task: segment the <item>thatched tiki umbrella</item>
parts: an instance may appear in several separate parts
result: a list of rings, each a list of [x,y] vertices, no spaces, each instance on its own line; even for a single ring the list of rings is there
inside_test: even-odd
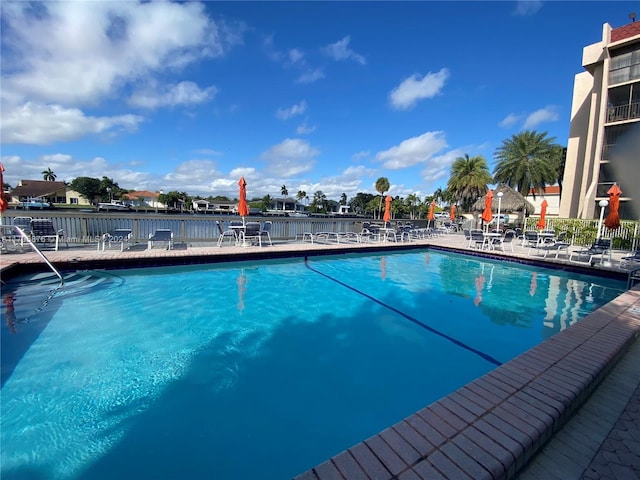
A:
[[[497,211],[498,203],[498,193],[503,192],[501,203],[501,213],[510,214],[518,214],[518,223],[523,225],[525,216],[533,215],[535,207],[518,192],[506,185],[500,183],[493,191],[492,209]],[[477,199],[472,207],[472,211],[481,213],[485,207],[485,196]]]

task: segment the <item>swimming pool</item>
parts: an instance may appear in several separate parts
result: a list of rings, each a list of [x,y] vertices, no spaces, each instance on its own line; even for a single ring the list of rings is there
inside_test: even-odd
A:
[[[625,288],[622,282],[454,254],[415,251],[385,255],[354,255],[317,259],[103,272],[81,272],[68,279],[64,288],[51,294],[19,282],[3,290],[2,373],[2,478],[34,477],[72,479],[101,478],[289,478],[408,415],[537,344],[617,296]]]

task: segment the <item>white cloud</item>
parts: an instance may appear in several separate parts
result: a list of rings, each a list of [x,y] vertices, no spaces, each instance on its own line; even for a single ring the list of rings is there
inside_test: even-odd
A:
[[[419,163],[425,163],[438,152],[447,147],[447,145],[443,131],[435,131],[433,132],[427,132],[419,136],[402,141],[400,144],[389,149],[376,154],[376,160],[383,163],[384,168],[393,170],[410,167]]]
[[[528,115],[523,125],[523,129],[531,129],[537,127],[539,124],[547,122],[553,122],[559,120],[558,108],[555,106],[547,106],[542,109],[540,109]]]
[[[11,108],[3,107],[1,116],[2,120],[1,139],[2,143],[11,144],[28,144],[43,145],[61,141],[72,141],[89,134],[100,134],[113,135],[123,131],[132,132],[137,130],[139,124],[143,121],[143,117],[131,114],[111,117],[94,117],[86,116],[81,110],[74,108],[65,108],[59,105],[44,105],[28,103],[21,106]]]
[[[307,107],[306,102],[304,100],[299,103],[288,108],[279,108],[276,113],[276,117],[282,120],[286,120],[294,116],[300,115],[305,112]]]
[[[308,134],[313,132],[317,129],[316,128],[315,126],[310,126],[305,122],[301,123],[296,129],[296,133],[299,135]]]
[[[543,2],[539,0],[520,0],[516,2],[516,8],[514,14],[517,16],[526,16],[533,15],[539,11],[543,7]]]
[[[201,155],[208,156],[218,156],[222,155],[222,152],[207,148],[204,148],[200,149],[194,150],[194,153]]]
[[[151,88],[133,93],[129,99],[129,104],[143,108],[152,109],[166,106],[173,107],[183,105],[197,105],[211,100],[216,94],[218,90],[215,86],[212,86],[202,89],[196,84],[190,81],[184,81],[177,84],[163,86],[157,89]]]
[[[518,115],[511,113],[501,121],[499,122],[499,126],[505,128],[510,127],[514,125],[519,122],[522,117],[521,115]]]
[[[460,149],[454,149],[441,155],[430,158],[421,172],[421,176],[427,185],[434,183],[438,180],[447,179],[449,178],[451,164],[459,157],[464,157],[464,154],[468,152],[468,150]]]
[[[367,151],[361,151],[352,155],[352,157],[351,157],[353,161],[358,161],[369,156],[371,152]]]
[[[353,60],[363,65],[367,63],[365,57],[357,53],[349,48],[350,36],[346,36],[338,41],[323,48],[323,51],[329,56],[335,60],[339,61],[344,60]]]
[[[127,82],[137,80],[149,74],[183,66],[201,58],[222,56],[234,44],[241,42],[242,27],[228,27],[223,22],[216,23],[208,18],[203,4],[192,2],[181,3],[165,2],[49,2],[37,4],[43,13],[35,17],[29,2],[11,2],[9,7],[3,6],[3,20],[9,25],[5,30],[10,37],[3,44],[3,88],[33,100],[74,105],[95,104],[98,100],[111,94]]]
[[[391,104],[395,109],[405,110],[414,107],[418,101],[427,98],[431,98],[440,93],[449,75],[448,69],[442,68],[438,73],[429,73],[420,79],[420,74],[415,74],[406,79],[398,86],[392,90],[389,96]]]
[[[314,70],[310,70],[303,73],[296,79],[296,83],[308,84],[313,83],[321,79],[325,78],[325,74],[324,74],[323,70],[318,68]]]
[[[192,2],[129,2],[4,2],[2,6],[3,27],[2,46],[2,92],[3,138],[14,143],[29,143],[40,144],[74,140],[85,134],[113,132],[118,129],[134,130],[142,117],[127,114],[110,117],[93,117],[78,108],[99,106],[103,100],[111,100],[137,84],[156,84],[155,75],[168,75],[199,59],[223,56],[233,45],[241,43],[245,27],[242,23],[233,25],[208,18],[204,4]],[[205,101],[215,95],[215,87],[201,89],[191,82],[185,81],[172,87],[158,88],[156,93],[143,92],[134,95],[134,102],[148,106],[191,104]],[[7,132],[5,121],[11,124]]]
[[[315,157],[319,154],[319,150],[311,146],[307,141],[298,139],[286,139],[279,144],[272,147],[262,154],[262,158],[266,161],[267,165],[266,169],[270,175],[275,175],[287,178],[309,171],[313,168]]]
[[[300,50],[296,48],[294,48],[289,50],[288,55],[289,62],[292,64],[303,61],[304,59],[304,53]]]

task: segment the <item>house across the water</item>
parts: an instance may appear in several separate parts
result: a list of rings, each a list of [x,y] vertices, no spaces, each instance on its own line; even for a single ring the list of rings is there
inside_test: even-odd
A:
[[[305,209],[304,205],[292,198],[273,198],[270,203],[269,208],[263,213],[264,215],[298,217],[305,217],[309,216]]]

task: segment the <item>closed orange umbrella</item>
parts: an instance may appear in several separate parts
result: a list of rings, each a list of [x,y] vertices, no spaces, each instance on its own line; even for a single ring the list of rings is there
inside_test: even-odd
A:
[[[620,227],[619,208],[620,197],[622,193],[621,189],[615,184],[608,190],[609,200],[609,213],[607,217],[604,222],[606,227],[612,230],[616,229]]]
[[[435,216],[435,203],[433,200],[430,205],[428,213],[427,218],[429,221],[429,222],[428,226],[431,227],[431,222],[434,220]]]
[[[389,222],[390,222],[391,218],[391,207],[392,197],[388,195],[385,199],[385,210],[383,218],[384,223]]]
[[[485,198],[485,207],[481,216],[482,220],[486,223],[488,223],[492,221],[493,217],[492,213],[492,209],[493,191],[489,190]]]
[[[435,217],[435,203],[436,202],[432,201],[429,208],[428,215],[428,220],[433,221]]]
[[[5,200],[4,195],[3,177],[4,167],[2,163],[0,163],[0,212],[4,212],[8,207],[8,202]]]
[[[547,207],[548,207],[548,203],[546,199],[541,203],[541,209],[540,218],[536,226],[540,229],[544,229],[546,223],[545,219]]]
[[[244,225],[245,218],[249,213],[249,211],[246,199],[246,187],[247,183],[242,175],[238,183],[239,187],[239,195],[238,212],[242,219]]]
[[[453,205],[451,205],[450,215],[450,219],[451,221],[455,221],[456,215],[456,207],[454,203]]]

